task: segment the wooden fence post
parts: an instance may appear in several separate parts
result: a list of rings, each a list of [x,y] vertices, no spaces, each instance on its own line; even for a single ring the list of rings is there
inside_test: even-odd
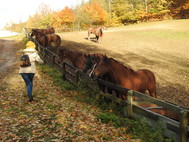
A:
[[[180,121],[179,125],[180,123],[180,142],[187,142],[187,133],[188,119],[188,111],[186,110],[182,110],[180,113],[180,119],[179,117]]]
[[[77,68],[75,76],[75,79],[76,85],[79,81],[79,70]]]
[[[127,116],[130,118],[134,117],[133,116],[133,112],[132,103],[133,99],[132,98],[133,94],[133,90],[129,90],[127,94]]]
[[[55,65],[55,59],[56,55],[54,54],[53,53],[52,60],[52,67],[56,66]]]
[[[65,62],[63,62],[62,67],[62,73],[63,71],[62,78],[64,80],[66,80],[66,71],[65,64],[66,66]]]

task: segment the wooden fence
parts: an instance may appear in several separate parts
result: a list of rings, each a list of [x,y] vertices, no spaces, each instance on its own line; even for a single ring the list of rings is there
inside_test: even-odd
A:
[[[163,127],[166,131],[165,130],[164,136],[169,137],[167,138],[172,138],[176,141],[183,142],[189,142],[189,128],[188,124],[189,114],[189,110],[168,102],[160,100],[138,92],[124,88],[120,86],[100,79],[96,79],[97,83],[106,86],[106,88],[111,88],[111,90],[113,90],[111,94],[101,92],[100,95],[102,95],[107,98],[113,101],[122,105],[124,109],[124,116],[128,117],[137,118],[141,117],[146,119],[149,123],[151,126],[155,126],[160,122],[161,122]],[[57,55],[53,52],[41,46],[36,40],[29,37],[29,39],[35,42],[39,47],[41,56],[50,67],[55,67],[59,69],[62,73],[62,76],[64,80],[68,80],[70,82],[75,85],[77,85],[78,81],[84,77],[89,77],[81,71],[76,68],[70,64],[66,62],[62,64],[57,63],[56,60]],[[179,122],[176,121],[167,117],[163,116],[144,108],[140,107],[139,104],[144,102],[147,102],[155,104],[164,108],[168,110],[170,110],[179,114]],[[126,93],[127,93],[127,101],[120,99],[114,95],[112,94],[116,94],[113,92]],[[142,102],[134,101],[132,96],[135,96],[141,100],[143,100]]]

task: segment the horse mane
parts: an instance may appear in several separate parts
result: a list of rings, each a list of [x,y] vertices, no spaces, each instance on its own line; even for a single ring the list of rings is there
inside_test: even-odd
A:
[[[134,73],[135,71],[132,69],[126,66],[122,63],[118,61],[113,58],[111,58],[105,57],[109,59],[107,60],[112,60],[122,66],[127,70],[129,70],[129,71]]]

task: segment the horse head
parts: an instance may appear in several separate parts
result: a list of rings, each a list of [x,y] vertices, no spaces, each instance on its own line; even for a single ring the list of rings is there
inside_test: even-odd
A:
[[[104,26],[102,27],[101,28],[102,32],[103,31],[108,29]]]
[[[32,29],[31,33],[31,37],[32,37],[36,35],[37,31],[36,29]]]
[[[83,71],[84,73],[88,72],[92,72],[90,71],[94,70],[95,66],[100,62],[104,55],[102,54],[87,54],[89,55],[85,54],[84,57],[85,55],[85,62]]]
[[[92,77],[96,76],[94,77],[101,77],[110,71],[109,59],[106,55],[104,56],[103,57],[96,65],[95,68],[91,71],[90,76]]]
[[[93,61],[92,63],[93,60],[90,54],[84,54],[85,59],[83,72],[85,73],[91,68]]]

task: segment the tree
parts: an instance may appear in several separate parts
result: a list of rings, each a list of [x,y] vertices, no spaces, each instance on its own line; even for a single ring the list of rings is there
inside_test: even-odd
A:
[[[29,17],[29,18],[27,22],[27,27],[30,28],[46,28],[47,25],[51,25],[52,23],[52,11],[48,5],[47,5],[41,4],[43,5],[40,5],[38,9],[34,15]]]
[[[76,18],[76,16],[75,12],[71,9],[67,7],[64,8],[64,9],[59,12],[59,16],[61,24],[62,25],[68,25],[68,26],[74,23]]]
[[[90,2],[83,6],[81,11],[86,15],[89,17],[88,21],[90,25],[102,25],[106,22],[108,18],[108,14],[106,10],[104,10],[104,9],[98,1],[94,1]]]
[[[113,0],[112,7],[112,17],[113,19],[117,19],[120,24],[124,24],[136,22],[135,10],[134,12],[133,7],[133,2],[132,4],[127,2],[128,1],[122,0],[115,0],[114,2]]]

